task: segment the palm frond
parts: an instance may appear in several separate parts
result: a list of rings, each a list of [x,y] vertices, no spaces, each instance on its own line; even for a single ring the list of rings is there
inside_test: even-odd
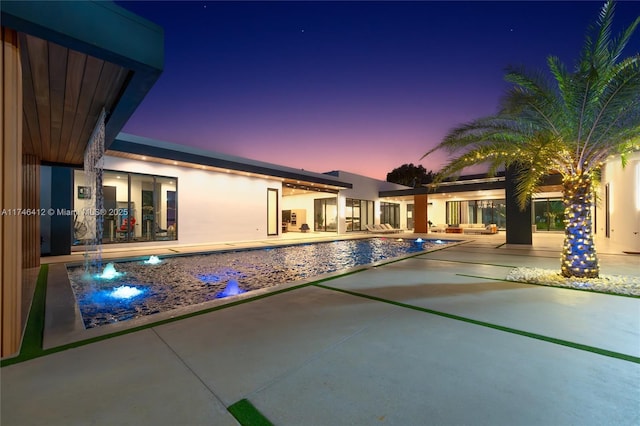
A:
[[[640,24],[640,15],[632,23],[621,35],[613,39],[611,43],[610,61],[613,65],[617,62],[620,56],[627,45],[633,34],[637,28]]]
[[[526,119],[533,125],[541,129],[548,129],[557,134],[562,134],[561,122],[562,124],[566,116],[559,93],[549,83],[541,73],[529,74],[518,68],[508,68],[505,79],[514,84],[505,94],[501,100],[499,114],[517,115],[521,119]]]
[[[467,150],[471,144],[494,143],[499,143],[516,144],[526,139],[531,131],[530,126],[509,117],[494,116],[482,118],[462,125],[452,130],[444,137],[443,141],[424,155],[422,159],[426,157],[435,151],[443,150],[453,155],[461,150]]]
[[[614,75],[609,81],[600,98],[597,108],[595,107],[593,121],[589,123],[590,129],[585,141],[600,147],[614,128],[621,123],[628,124],[625,119],[635,117],[640,119],[640,55],[627,59],[615,67],[616,71]]]
[[[640,55],[636,54],[623,60],[619,59],[640,23],[640,17],[635,18],[631,25],[616,38],[612,37],[614,2],[608,1],[604,5],[595,24],[590,28],[575,68],[570,72],[557,57],[549,56],[546,62],[555,81],[550,81],[542,72],[531,72],[519,67],[506,68],[505,80],[512,84],[500,101],[500,107],[496,115],[475,120],[452,129],[439,144],[423,157],[441,149],[447,152],[453,157],[438,175],[439,180],[459,174],[467,167],[478,164],[487,164],[492,174],[502,167],[513,167],[517,172],[516,192],[519,205],[523,206],[544,175],[556,171],[567,177],[597,172],[609,155],[618,154],[624,160],[629,153],[640,148]]]
[[[574,105],[575,103],[574,91],[572,90],[572,76],[564,65],[561,63],[559,58],[554,56],[549,56],[547,59],[547,63],[550,70],[555,79],[562,99],[565,107]]]
[[[611,41],[611,30],[615,8],[615,3],[612,1],[607,1],[603,6],[601,10],[597,24],[598,30],[597,38],[593,46],[591,53],[592,66],[598,65],[593,67],[591,71],[594,71],[598,68],[605,67],[610,64],[609,61],[610,57],[609,52]]]

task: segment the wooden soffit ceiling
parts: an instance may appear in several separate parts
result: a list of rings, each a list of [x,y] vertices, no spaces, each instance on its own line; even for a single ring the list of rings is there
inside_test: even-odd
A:
[[[20,33],[20,46],[23,75],[23,153],[37,156],[43,162],[71,165],[83,165],[84,152],[103,108],[108,114],[122,95],[130,78],[130,70],[123,67],[24,33]]]

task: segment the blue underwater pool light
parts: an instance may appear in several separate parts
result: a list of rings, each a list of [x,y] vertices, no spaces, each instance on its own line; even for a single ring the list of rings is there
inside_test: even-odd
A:
[[[245,290],[241,289],[237,280],[229,280],[225,288],[220,292],[216,295],[216,298],[221,298],[238,295],[245,292]]]

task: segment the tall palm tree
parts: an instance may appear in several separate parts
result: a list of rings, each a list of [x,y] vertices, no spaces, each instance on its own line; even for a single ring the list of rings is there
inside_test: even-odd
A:
[[[453,129],[437,147],[427,153],[423,158],[436,150],[446,150],[454,157],[438,174],[438,181],[457,174],[467,166],[483,163],[489,164],[489,173],[494,174],[500,167],[509,167],[516,171],[516,194],[520,207],[524,208],[538,188],[542,178],[550,173],[562,174],[565,227],[565,235],[561,267],[561,274],[566,277],[596,278],[600,274],[593,236],[591,212],[594,200],[594,188],[601,166],[610,155],[620,155],[624,167],[626,155],[640,148],[640,53],[621,59],[621,54],[640,22],[640,16],[624,31],[615,38],[610,35],[614,13],[614,3],[609,1],[604,4],[595,25],[591,27],[575,69],[571,72],[554,56],[548,57],[547,61],[553,80],[540,73],[532,73],[520,68],[508,67],[505,79],[513,85],[501,100],[499,112],[493,116],[481,118]]]

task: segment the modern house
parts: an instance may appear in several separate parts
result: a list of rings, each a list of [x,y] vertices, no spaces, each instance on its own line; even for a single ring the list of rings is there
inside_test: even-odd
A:
[[[23,271],[40,266],[40,256],[67,254],[96,236],[105,244],[162,245],[277,239],[290,232],[314,232],[341,235],[366,231],[368,225],[388,223],[397,228],[426,234],[432,224],[493,223],[506,232],[507,243],[531,244],[533,232],[562,230],[561,182],[552,177],[524,212],[515,203],[513,181],[508,173],[494,178],[472,176],[436,187],[410,188],[342,171],[318,173],[247,159],[121,133],[123,127],[163,70],[163,29],[109,2],[2,2],[2,138],[0,144],[0,191],[2,199],[0,222],[0,262],[2,330],[1,356],[8,356],[18,351],[24,320]],[[623,170],[618,159],[612,158],[604,165],[600,198],[595,211],[596,231],[630,251],[640,252],[640,153],[636,151]],[[105,155],[101,161],[104,172],[100,185],[84,180],[84,154],[103,122]],[[102,215],[101,228],[96,232],[95,215]],[[102,199],[101,212],[95,212],[95,199]]]
[[[279,237],[284,233],[309,231],[339,234],[355,231],[366,231],[366,224],[390,223],[399,228],[407,226],[398,213],[405,203],[394,203],[392,208],[378,197],[381,190],[400,190],[407,187],[341,171],[321,174],[120,133],[114,140],[105,154],[102,188],[104,204],[102,243],[163,244],[199,244],[230,241],[245,241]],[[73,245],[82,245],[94,236],[91,224],[95,198],[90,194],[82,169],[76,169],[65,184],[71,204],[65,207],[77,214],[63,225],[67,227],[66,234],[75,236],[65,241],[53,237],[55,232],[48,216],[42,217],[43,254],[68,254]],[[60,181],[54,182],[49,176],[55,174],[56,166],[42,168],[41,210],[58,209],[52,203],[60,189]]]

